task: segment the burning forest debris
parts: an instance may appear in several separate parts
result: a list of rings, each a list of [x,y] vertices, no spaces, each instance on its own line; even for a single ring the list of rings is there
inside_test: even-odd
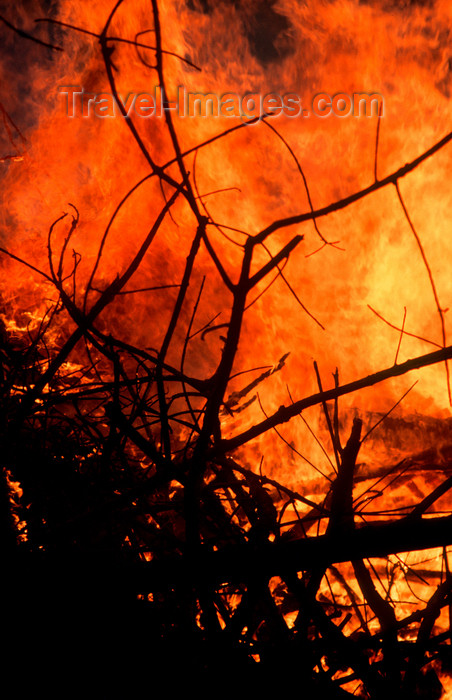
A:
[[[58,685],[78,676],[88,697],[140,697],[158,679],[181,678],[185,687],[242,677],[254,692],[268,689],[276,678],[301,688],[306,698],[448,698],[452,690],[452,528],[451,349],[448,306],[450,295],[450,77],[448,47],[452,18],[446,3],[324,2],[314,6],[294,0],[218,3],[190,0],[77,3],[67,0],[52,3],[46,17],[38,0],[25,10],[7,3],[1,17],[4,46],[0,75],[11,84],[14,62],[24,69],[1,103],[2,206],[0,345],[1,531],[4,567],[4,622],[11,670]],[[241,113],[202,117],[177,113],[174,100],[180,89],[201,96],[241,94]],[[96,110],[69,118],[60,93],[70,85],[95,98]],[[159,115],[130,110],[130,99],[157,91],[168,101]],[[344,113],[363,93],[383,95],[378,113],[357,118]],[[285,94],[312,108],[312,114],[283,112],[275,96]],[[102,94],[111,97],[120,114],[102,113]],[[419,89],[419,106],[411,107],[412,83]],[[387,37],[383,49],[374,38]]]

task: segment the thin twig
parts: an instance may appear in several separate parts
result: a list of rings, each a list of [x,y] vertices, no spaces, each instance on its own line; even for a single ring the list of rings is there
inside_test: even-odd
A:
[[[0,14],[0,19],[7,27],[11,29],[21,37],[34,42],[40,45],[51,49],[55,51],[63,51],[62,48],[49,43],[43,41],[37,38],[18,28],[11,23],[2,16]]]
[[[408,212],[401,194],[398,182],[396,180],[395,185],[400,204],[420,251],[422,259],[428,275],[437,310],[440,320],[443,347],[447,346],[446,331],[444,313],[441,307],[432,272],[419,236],[413,224]],[[448,395],[450,404],[452,407],[452,392],[451,388],[449,368],[447,360],[444,361],[446,373]]]

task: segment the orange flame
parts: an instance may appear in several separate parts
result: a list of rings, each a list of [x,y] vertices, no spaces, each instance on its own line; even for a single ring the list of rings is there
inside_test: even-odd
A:
[[[221,424],[222,438],[235,436],[295,399],[334,385],[335,370],[342,384],[449,344],[452,240],[449,234],[452,198],[449,182],[451,152],[449,144],[394,183],[379,187],[381,181],[431,148],[450,130],[450,118],[452,6],[445,0],[426,5],[412,2],[408,10],[378,1],[336,0],[314,4],[288,0],[272,3],[168,0],[160,6],[168,100],[174,103],[181,85],[188,93],[251,95],[296,95],[309,110],[316,95],[375,93],[384,97],[383,117],[276,116],[248,125],[239,117],[171,115],[203,213],[218,224],[208,234],[228,278],[236,283],[245,240],[281,219],[321,210],[373,185],[371,194],[312,221],[285,226],[269,237],[252,258],[254,275],[298,233],[304,238],[271,276],[260,281],[250,297]],[[12,254],[2,257],[2,324],[13,334],[33,333],[58,304],[58,291],[49,281],[49,267],[60,268],[66,294],[89,311],[104,289],[126,270],[171,192],[151,177],[144,149],[170,175],[177,173],[172,143],[163,116],[86,115],[67,116],[67,86],[80,86],[87,94],[111,96],[113,91],[102,61],[99,37],[113,6],[109,0],[93,4],[64,0],[51,22],[39,23],[40,36],[65,50],[59,53],[27,42],[22,59],[28,76],[3,98],[5,118],[0,161],[3,197],[1,248]],[[450,393],[444,363],[423,369],[414,388],[411,374],[341,398],[341,427],[348,432],[357,411],[365,417],[365,433],[406,394],[391,416],[399,427],[378,427],[363,445],[355,497],[369,517],[377,488],[374,483],[387,466],[431,447],[450,415]],[[139,348],[160,348],[170,318],[196,224],[187,202],[178,199],[129,283],[96,321],[99,329]],[[327,441],[328,430],[317,406],[287,424],[241,448],[242,459],[255,468],[263,453],[265,473],[294,487],[303,483],[305,497],[322,504],[335,465],[316,435]],[[228,319],[231,295],[205,247],[200,251],[183,314],[184,324],[168,350],[168,362],[177,364],[194,307],[197,312],[183,364],[188,375],[205,379],[215,371],[223,347],[222,330]],[[109,31],[114,77],[120,97],[156,94],[155,39],[148,2],[137,0],[115,12]],[[442,550],[391,559],[391,585],[400,587],[403,614],[408,616],[423,585],[418,579],[409,595],[400,573],[420,565],[432,574]],[[440,469],[429,477],[401,479],[385,501],[387,509],[408,507],[442,481]],[[74,322],[60,314],[51,339],[55,349],[61,348]],[[83,358],[74,353],[63,371],[82,374]],[[295,505],[283,514],[288,527],[298,527]],[[7,33],[10,51],[22,50],[23,40]],[[450,496],[437,501],[432,511],[450,510]],[[28,27],[30,16],[16,11],[12,21]],[[337,570],[337,581],[352,577],[345,565]],[[10,80],[12,67],[6,59],[0,70]],[[212,140],[224,130],[241,126],[222,139]],[[253,387],[253,378],[266,373],[265,381]],[[444,629],[448,621],[438,618],[438,629]],[[190,430],[180,427],[181,443]],[[131,138],[130,123],[139,138]]]

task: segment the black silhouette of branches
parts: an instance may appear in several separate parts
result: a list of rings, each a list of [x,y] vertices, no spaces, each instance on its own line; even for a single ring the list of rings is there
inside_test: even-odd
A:
[[[213,218],[198,184],[192,156],[256,122],[242,123],[188,149],[178,135],[170,110],[165,111],[165,127],[173,155],[165,162],[147,146],[132,118],[125,119],[131,144],[138,148],[150,171],[121,197],[104,232],[86,284],[80,277],[80,254],[72,246],[81,215],[73,205],[48,228],[46,270],[4,245],[3,258],[28,267],[38,283],[53,291],[44,316],[23,329],[7,323],[16,312],[5,309],[1,338],[2,535],[8,597],[17,607],[9,622],[14,649],[24,640],[34,660],[43,641],[64,669],[76,662],[79,633],[98,667],[114,681],[114,665],[121,664],[126,681],[144,683],[150,674],[179,673],[187,680],[214,676],[221,685],[226,673],[244,677],[263,690],[271,677],[299,684],[307,698],[320,691],[330,698],[441,697],[440,675],[450,670],[452,583],[446,548],[452,545],[452,514],[435,507],[452,486],[452,451],[423,453],[363,477],[358,460],[361,445],[373,429],[358,415],[348,428],[340,416],[339,397],[452,358],[433,278],[399,188],[403,178],[450,143],[452,132],[385,178],[370,185],[318,210],[312,204],[305,174],[287,142],[309,198],[309,210],[274,221],[255,234],[236,232],[241,263],[232,273],[213,232],[228,235],[227,225]],[[295,232],[277,249],[274,233],[310,221],[314,223],[321,245],[330,245],[318,228],[320,220],[390,185],[396,188],[403,211],[424,256],[443,330],[443,343],[435,350],[361,378],[342,385],[336,372],[332,388],[326,388],[316,364],[317,394],[293,397],[276,410],[264,406],[257,391],[291,359],[285,356],[270,366],[242,367],[237,362],[247,308],[257,295],[267,293],[304,237]],[[323,411],[329,444],[321,444],[330,461],[331,474],[316,473],[321,488],[314,496],[265,473],[253,447],[255,438],[268,434],[302,457],[302,450],[284,439],[283,427],[314,405]],[[101,262],[109,253],[109,233],[130,197],[150,179],[160,183],[162,196],[143,238],[110,278],[100,274]],[[168,217],[180,222],[177,205],[184,201],[184,235],[191,238],[179,281],[161,283],[137,275]],[[110,320],[136,298],[144,299],[160,328],[149,345],[134,343]],[[134,41],[137,54],[166,94],[165,57],[157,0],[152,0],[152,30],[150,42]],[[122,1],[118,0],[100,34],[82,30],[98,41],[112,95],[118,96],[114,46],[124,40],[109,33]],[[436,473],[431,492],[401,506],[385,500],[385,494],[417,473]],[[205,301],[206,278],[196,272],[202,255],[226,302],[220,317]],[[258,401],[266,417],[224,438],[224,416],[236,417]],[[207,337],[216,337],[213,369],[187,362],[192,348]],[[153,299],[167,294],[164,329]],[[261,124],[281,139],[269,114]],[[287,281],[286,293],[298,297]],[[299,298],[301,313],[308,312]]]

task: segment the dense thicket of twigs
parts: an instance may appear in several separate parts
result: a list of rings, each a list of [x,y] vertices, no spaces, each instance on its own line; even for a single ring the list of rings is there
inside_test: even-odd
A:
[[[205,213],[168,111],[165,124],[175,152],[171,170],[146,148],[129,119],[130,135],[149,164],[149,176],[160,180],[168,196],[133,261],[101,291],[88,288],[82,300],[76,291],[77,258],[69,275],[65,261],[80,216],[72,207],[64,219],[70,221],[63,247],[53,249],[54,223],[48,237],[48,270],[34,271],[57,289],[58,302],[29,334],[2,332],[0,390],[3,481],[1,514],[10,648],[24,668],[35,659],[44,675],[57,666],[69,673],[92,666],[99,682],[114,685],[119,674],[132,685],[171,673],[196,680],[212,674],[218,684],[239,682],[240,672],[260,688],[270,679],[298,683],[306,698],[321,690],[327,698],[441,697],[438,672],[450,670],[451,579],[446,556],[437,570],[418,573],[389,556],[400,552],[452,545],[452,515],[422,516],[452,485],[450,456],[443,455],[441,467],[445,479],[414,507],[374,524],[364,523],[353,495],[356,462],[363,436],[362,420],[355,419],[350,434],[340,436],[337,397],[452,356],[452,347],[385,369],[372,376],[323,392],[319,374],[319,394],[296,399],[246,432],[224,441],[220,428],[221,410],[235,410],[226,403],[246,306],[257,285],[277,271],[302,239],[297,234],[258,271],[250,272],[254,253],[279,229],[300,222],[319,219],[385,186],[398,186],[398,180],[448,143],[450,135],[402,169],[328,208],[277,221],[244,242],[238,280],[231,280],[208,235],[215,223]],[[192,243],[163,340],[157,351],[131,345],[118,335],[105,334],[97,320],[132,279],[161,224],[179,198],[184,198],[192,211]],[[320,505],[284,485],[240,464],[234,450],[314,405],[322,405],[331,440],[335,477]],[[184,358],[193,327],[186,328],[187,294],[200,248],[208,253],[231,305],[222,350],[212,376],[189,376],[184,369]],[[424,591],[411,615],[400,614],[393,586],[396,575]],[[112,16],[98,38],[113,95],[116,89],[108,31]],[[155,59],[160,86],[165,85],[157,0],[153,0]],[[57,348],[49,341],[64,312],[74,324]],[[183,329],[179,367],[168,363],[168,350]],[[299,516],[292,530],[282,526],[283,513],[290,508]],[[24,495],[13,505],[12,482],[19,481]],[[436,619],[449,609],[445,631],[436,632]],[[408,465],[395,465],[389,476],[396,480]]]

